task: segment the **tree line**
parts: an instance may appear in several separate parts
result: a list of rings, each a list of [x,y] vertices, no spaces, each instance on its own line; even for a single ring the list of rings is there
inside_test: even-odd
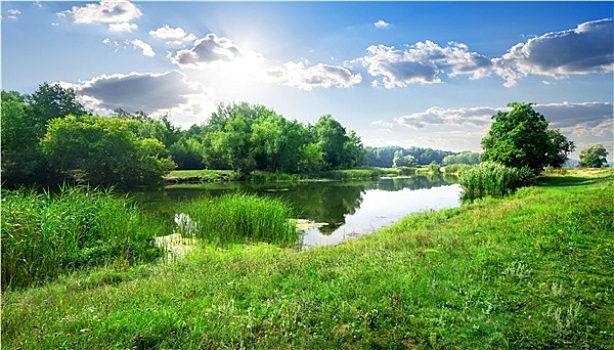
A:
[[[385,146],[383,147],[365,147],[365,154],[363,159],[359,164],[363,166],[367,166],[387,168],[396,167],[408,167],[423,166],[435,163],[442,165],[463,164],[467,164],[471,165],[479,163],[479,153],[466,151],[461,153],[428,148],[414,147],[405,148],[398,146]]]
[[[304,173],[355,167],[364,155],[364,148],[360,137],[329,115],[324,115],[314,124],[305,124],[289,120],[272,110],[263,106],[240,103],[219,106],[206,124],[194,125],[184,131],[172,124],[167,116],[153,118],[142,112],[130,113],[121,109],[115,110],[109,117],[94,115],[88,111],[77,101],[74,90],[44,83],[30,96],[11,91],[2,91],[2,132],[1,165],[3,186],[34,185],[46,186],[66,182],[85,182],[96,185],[117,185],[123,187],[145,186],[161,183],[163,175],[174,169],[230,169],[245,174],[256,170],[273,172]]]

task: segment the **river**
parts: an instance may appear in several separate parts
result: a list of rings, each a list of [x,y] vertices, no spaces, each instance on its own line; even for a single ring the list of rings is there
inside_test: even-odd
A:
[[[179,202],[205,196],[216,196],[235,191],[281,198],[292,206],[299,218],[322,224],[324,226],[307,228],[303,234],[303,248],[340,244],[346,240],[356,238],[393,223],[411,213],[429,210],[435,210],[460,206],[462,190],[460,185],[447,182],[443,179],[430,180],[425,175],[399,178],[383,178],[371,181],[289,182],[263,183],[247,183],[235,182],[169,186],[163,190],[133,193],[133,196],[142,208],[155,214],[173,220],[176,214],[175,207]]]

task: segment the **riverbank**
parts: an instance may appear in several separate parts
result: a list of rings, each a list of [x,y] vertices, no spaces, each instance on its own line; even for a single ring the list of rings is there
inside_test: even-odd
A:
[[[183,348],[187,349],[234,348],[284,349],[291,348],[458,348],[477,349],[500,348],[608,348],[614,340],[614,218],[614,172],[610,169],[540,177],[539,186],[522,189],[507,198],[479,200],[459,208],[410,216],[374,234],[339,246],[300,251],[263,244],[216,249],[196,246],[183,260],[167,265],[114,266],[65,277],[45,287],[2,293],[2,343],[7,349],[88,348]]]
[[[185,184],[193,184],[213,182],[245,181],[252,182],[302,181],[343,181],[369,179],[375,179],[381,176],[395,176],[408,175],[400,169],[368,168],[358,168],[355,169],[331,170],[308,174],[296,174],[274,173],[259,171],[255,171],[248,174],[243,174],[229,170],[175,170],[163,178],[166,185]]]

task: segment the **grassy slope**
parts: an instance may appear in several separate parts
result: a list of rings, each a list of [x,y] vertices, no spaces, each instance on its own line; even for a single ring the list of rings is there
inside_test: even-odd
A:
[[[451,348],[474,349],[499,348],[610,348],[614,339],[614,175],[612,171],[542,179],[540,187],[526,188],[503,200],[487,199],[459,208],[409,217],[371,236],[338,246],[298,252],[265,245],[236,247],[228,250],[197,249],[185,260],[173,264],[127,268],[117,266],[85,275],[71,276],[44,288],[2,293],[2,342],[5,348],[161,348],[231,348],[296,349],[325,348]]]

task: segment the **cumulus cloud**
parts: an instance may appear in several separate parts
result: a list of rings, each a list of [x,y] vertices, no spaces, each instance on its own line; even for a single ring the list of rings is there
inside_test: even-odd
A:
[[[306,68],[303,62],[293,63],[295,62],[287,62],[284,66],[268,70],[267,75],[270,81],[280,83],[289,86],[293,86],[305,91],[309,91],[315,88],[329,88],[333,87],[348,88],[361,82],[362,78],[360,74],[354,74],[348,69],[344,67],[320,64]]]
[[[235,44],[229,39],[224,37],[220,37],[211,33],[204,37],[195,41],[193,47],[189,49],[177,51],[171,58],[172,62],[182,68],[204,68],[218,63],[227,62],[243,59],[259,60],[263,59],[262,55],[242,48]]]
[[[144,56],[148,56],[151,57],[155,56],[155,53],[150,45],[138,39],[136,39],[129,42],[136,48],[141,49]]]
[[[21,11],[17,9],[8,9],[7,12],[8,16],[6,17],[11,20],[15,20],[17,19],[20,14],[21,16]]]
[[[563,134],[577,136],[601,136],[612,135],[614,128],[614,105],[610,102],[557,102],[559,103],[538,104],[534,105],[533,109],[544,116],[549,123],[549,129],[560,129]],[[510,107],[483,107],[451,108],[431,107],[425,111],[404,115],[394,119],[397,124],[416,130],[425,128],[441,126],[470,127],[479,129],[483,133],[489,128],[492,122],[492,116],[499,111],[509,111]]]
[[[139,28],[136,24],[124,22],[125,23],[113,23],[109,24],[109,30],[112,32],[130,32]]]
[[[564,31],[548,33],[517,44],[501,57],[493,60],[495,72],[505,80],[505,86],[510,87],[517,85],[519,80],[529,75],[539,75],[557,77],[573,74],[608,73],[614,72],[614,35],[612,18],[586,22],[579,25],[574,29]]]
[[[440,83],[442,76],[455,77],[459,75],[469,75],[471,79],[478,79],[489,75],[492,64],[489,58],[474,52],[470,52],[465,44],[450,42],[446,47],[442,47],[430,41],[417,43],[402,50],[391,46],[379,45],[373,45],[367,48],[368,55],[356,60],[367,68],[370,75],[376,78],[373,82],[374,87],[382,84],[386,88],[405,87],[411,84],[418,83],[423,84]]]
[[[501,110],[505,111],[510,109],[508,108],[478,107],[460,108],[450,108],[432,107],[423,112],[414,113],[395,118],[395,121],[399,124],[414,129],[418,129],[436,125],[461,126],[473,126],[482,128],[490,125],[492,116]]]
[[[578,103],[563,102],[559,103],[539,104],[534,106],[534,110],[544,115],[550,123],[550,128],[559,128],[563,133],[578,136],[592,135],[597,136],[603,136],[608,133],[611,135],[614,129],[614,105],[610,102],[586,102]]]
[[[379,20],[373,24],[377,28],[384,28],[389,27],[390,23],[388,23],[382,20]]]
[[[152,30],[148,33],[152,36],[159,39],[180,39],[186,37],[186,32],[181,27],[173,28],[172,29],[169,25],[165,25],[159,28],[155,30],[156,31]]]
[[[74,6],[69,10],[60,13],[66,15],[72,15],[75,23],[91,24],[92,23],[102,23],[109,24],[110,29],[114,31],[130,31],[137,28],[135,24],[130,24],[131,21],[142,16],[142,12],[133,4],[129,1],[121,0],[103,0],[98,4],[87,4],[83,7]]]
[[[196,35],[186,33],[184,29],[180,27],[173,28],[168,25],[164,25],[164,26],[157,29],[149,32],[150,35],[157,39],[168,40],[165,44],[172,45],[181,45],[185,42],[193,41],[197,39]]]
[[[176,110],[192,110],[195,114],[203,109],[201,105],[204,101],[210,100],[212,94],[202,85],[188,80],[182,72],[172,71],[163,74],[141,73],[103,75],[81,83],[71,85],[79,98],[86,106],[100,113],[107,113],[118,108],[131,112],[141,111],[151,114],[169,112]]]

